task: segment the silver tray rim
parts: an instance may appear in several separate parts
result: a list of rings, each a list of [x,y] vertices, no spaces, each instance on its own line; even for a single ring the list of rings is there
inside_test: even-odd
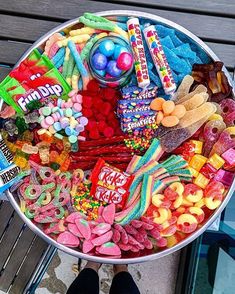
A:
[[[219,208],[215,210],[214,214],[210,217],[204,225],[188,237],[174,246],[152,254],[131,258],[122,258],[118,259],[95,256],[83,253],[58,243],[54,240],[46,235],[43,231],[31,222],[21,211],[19,206],[12,193],[7,189],[6,194],[12,206],[21,218],[32,231],[43,239],[48,243],[65,252],[75,257],[96,262],[110,264],[127,264],[140,263],[160,258],[172,253],[183,248],[202,234],[215,220],[221,213],[226,206],[235,190],[235,178],[225,198]],[[201,39],[182,26],[174,22],[156,15],[139,11],[119,10],[110,10],[94,13],[97,15],[106,17],[115,16],[140,17],[156,21],[171,27],[185,34],[198,44],[215,62],[220,60],[217,56]],[[51,35],[64,29],[69,26],[75,25],[79,22],[79,18],[74,18],[56,27],[45,34],[35,42],[33,44],[22,56],[16,64],[15,67],[30,54],[32,50],[43,44]],[[235,93],[235,87],[229,73],[225,67],[223,69],[227,77],[229,82],[233,89],[233,93]]]

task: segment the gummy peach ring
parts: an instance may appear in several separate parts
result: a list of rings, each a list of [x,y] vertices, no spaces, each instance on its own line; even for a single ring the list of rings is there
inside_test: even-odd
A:
[[[205,204],[205,199],[203,196],[203,198],[199,200],[199,201],[194,204],[195,207],[199,207],[200,208],[204,206]]]
[[[152,200],[152,204],[157,207],[161,207],[168,208],[170,207],[171,203],[170,201],[166,199],[167,200],[164,200],[165,196],[162,194],[155,194],[154,196],[153,194]]]
[[[183,196],[181,193],[172,204],[171,207],[171,208],[176,209],[182,205],[183,201]]]
[[[177,222],[177,226],[178,230],[184,233],[191,233],[196,230],[198,223],[197,219],[192,215],[186,213],[179,216]]]
[[[222,200],[223,197],[221,193],[214,191],[215,192],[211,193],[209,197],[205,197],[205,203],[206,207],[212,210],[216,209],[221,204]]]
[[[190,201],[191,202],[195,203],[202,199],[203,195],[203,191],[195,185],[193,184],[188,184],[186,187],[185,194],[186,194],[185,196],[186,200]]]
[[[184,190],[184,187],[182,183],[178,182],[173,182],[175,183],[172,183],[169,187],[179,195],[183,194]]]
[[[169,215],[168,210],[169,209],[163,208],[159,208],[157,211],[158,215],[159,215],[158,217],[154,217],[153,221],[158,224],[161,224],[167,220]]]
[[[195,216],[196,220],[197,218],[198,223],[200,223],[204,220],[205,214],[203,210],[201,208],[197,207],[190,207],[187,209],[187,213],[188,211],[191,215]]]

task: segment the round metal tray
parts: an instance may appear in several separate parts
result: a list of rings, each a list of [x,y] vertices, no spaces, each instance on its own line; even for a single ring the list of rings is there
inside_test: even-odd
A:
[[[208,226],[218,217],[227,204],[234,191],[235,185],[235,179],[224,200],[220,206],[206,222],[203,226],[193,233],[191,235],[174,246],[151,254],[137,257],[129,258],[114,259],[102,257],[88,255],[71,248],[67,247],[56,242],[56,241],[44,234],[42,230],[31,222],[21,211],[17,201],[17,197],[8,191],[6,193],[10,202],[23,221],[38,235],[50,244],[67,253],[76,257],[102,263],[125,264],[138,263],[160,258],[176,251],[182,248],[194,240],[205,231]],[[123,10],[117,10],[113,11],[108,11],[96,13],[96,15],[103,16],[113,20],[124,20],[128,17],[136,17],[143,18],[152,22],[165,25],[185,34],[188,37],[205,51],[211,59],[215,61],[220,59],[216,55],[203,41],[183,27],[173,22],[161,17],[151,14],[142,12]],[[18,62],[16,66],[29,55],[32,50],[43,45],[48,38],[53,34],[62,30],[68,27],[71,27],[80,22],[78,18],[70,20],[50,31],[34,43],[25,53]],[[233,85],[231,77],[225,67],[224,70],[230,84]],[[234,86],[233,88],[233,94],[235,91]]]

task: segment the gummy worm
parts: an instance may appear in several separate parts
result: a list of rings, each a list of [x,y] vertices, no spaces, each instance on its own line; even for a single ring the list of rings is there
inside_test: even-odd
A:
[[[92,28],[110,31],[117,33],[124,37],[124,38],[128,40],[128,36],[127,32],[126,32],[115,24],[107,19],[90,13],[84,13],[84,15],[79,18],[79,21],[86,25],[87,26]]]

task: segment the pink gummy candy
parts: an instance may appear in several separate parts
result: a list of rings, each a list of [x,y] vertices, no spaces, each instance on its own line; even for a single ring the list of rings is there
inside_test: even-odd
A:
[[[91,230],[89,224],[86,220],[82,219],[75,219],[75,223],[78,229],[81,233],[83,237],[87,240],[89,240],[91,236]]]
[[[58,236],[57,241],[59,243],[65,245],[69,247],[78,247],[80,243],[79,240],[79,238],[75,236],[71,233],[67,231],[66,231],[62,233]]]
[[[227,126],[234,126],[235,124],[235,111],[232,112],[225,117],[224,120]]]
[[[131,250],[132,246],[133,245],[120,243],[117,245],[119,246],[121,250],[126,251],[127,251]]]
[[[104,218],[105,222],[110,224],[112,225],[114,221],[115,213],[115,204],[113,203],[111,204],[110,204],[103,209],[102,216]]]
[[[128,234],[134,235],[138,233],[138,232],[133,226],[129,225],[125,225],[124,229],[125,229]]]
[[[111,229],[111,225],[106,223],[99,223],[99,224],[95,226],[92,230],[92,233],[98,235],[102,235],[107,232]]]
[[[114,243],[118,243],[120,241],[121,237],[121,235],[119,231],[115,229],[113,229],[113,234],[112,239]]]
[[[79,212],[74,212],[72,213],[66,217],[66,221],[70,223],[75,223],[75,219],[85,218],[87,217],[83,214]]]
[[[76,224],[69,223],[68,225],[68,229],[71,233],[80,238],[83,238],[83,236],[79,230]]]
[[[229,149],[235,147],[235,139],[226,128],[220,135],[219,139],[218,140],[214,145],[210,153],[210,157],[211,156],[215,153],[216,153],[219,155],[220,155]]]
[[[114,232],[110,231],[92,240],[91,241],[94,246],[99,246],[105,243],[110,241],[112,237],[113,233]]]
[[[131,223],[132,226],[138,229],[139,228],[141,227],[143,223],[141,221],[137,220],[132,220]]]
[[[153,247],[153,246],[152,242],[148,239],[146,239],[143,244],[145,248],[150,249],[154,248]]]
[[[83,253],[87,253],[92,250],[95,246],[93,244],[90,240],[84,240],[82,249]]]
[[[230,99],[224,99],[220,104],[222,112],[221,114],[225,120],[226,116],[235,111],[235,100],[228,98]]]
[[[117,255],[121,255],[121,251],[119,247],[115,244],[111,242],[108,242],[104,244],[100,246],[100,247],[98,251],[101,254],[114,256]]]
[[[166,247],[167,245],[167,239],[162,237],[161,238],[157,240],[156,245],[159,247]]]

